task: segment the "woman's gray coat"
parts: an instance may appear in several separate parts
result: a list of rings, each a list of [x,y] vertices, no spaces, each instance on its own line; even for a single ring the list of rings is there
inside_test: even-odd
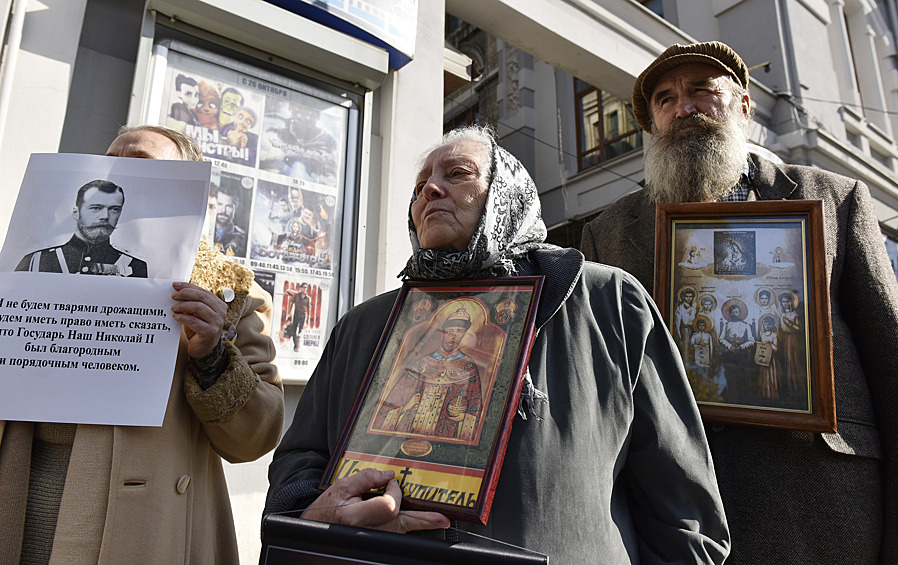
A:
[[[536,325],[541,326],[528,364],[536,388],[547,393],[550,401],[537,409],[543,419],[515,419],[488,525],[463,524],[464,529],[550,555],[551,563],[721,563],[728,552],[729,537],[705,436],[675,347],[650,298],[632,276],[620,270],[584,262],[576,250],[531,251],[531,261],[520,263],[522,274],[548,274]],[[320,362],[297,407],[296,416],[271,464],[267,512],[306,507],[319,493],[313,490],[334,450],[397,294],[392,292],[371,299],[350,311],[335,328]]]

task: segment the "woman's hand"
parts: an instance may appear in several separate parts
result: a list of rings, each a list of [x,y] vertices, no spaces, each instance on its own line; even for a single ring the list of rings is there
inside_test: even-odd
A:
[[[224,301],[214,294],[193,284],[182,282],[171,283],[175,291],[172,296],[176,303],[172,307],[173,318],[183,325],[188,339],[188,354],[191,358],[200,359],[208,355],[220,340],[226,317],[228,306]]]
[[[436,512],[400,511],[402,493],[393,471],[382,471],[369,468],[334,482],[302,515],[303,519],[402,533],[415,530],[444,529],[450,526],[448,518]],[[384,494],[363,500],[361,495],[386,485],[386,490]]]

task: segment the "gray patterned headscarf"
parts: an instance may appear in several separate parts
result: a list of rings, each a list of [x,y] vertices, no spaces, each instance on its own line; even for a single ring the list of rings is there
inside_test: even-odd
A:
[[[478,225],[466,250],[461,252],[449,249],[421,249],[412,217],[410,203],[408,224],[413,253],[400,275],[404,278],[428,279],[465,278],[496,276],[512,276],[516,271],[515,260],[535,249],[556,247],[544,242],[547,232],[541,216],[541,207],[536,187],[525,168],[514,156],[499,146],[490,135],[492,171],[486,204]],[[411,202],[415,201],[414,191]]]

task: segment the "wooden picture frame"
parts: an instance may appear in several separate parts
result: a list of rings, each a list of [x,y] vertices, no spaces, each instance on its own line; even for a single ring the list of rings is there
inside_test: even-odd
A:
[[[836,430],[829,289],[827,285],[822,201],[758,201],[745,202],[658,204],[656,217],[655,300],[680,352],[703,419],[831,433]]]
[[[403,508],[435,510],[452,518],[486,523],[513,419],[517,409],[523,378],[535,335],[534,322],[543,280],[541,276],[442,281],[406,281],[401,289],[344,430],[320,484],[323,490],[343,477],[369,467],[394,471],[403,491]]]

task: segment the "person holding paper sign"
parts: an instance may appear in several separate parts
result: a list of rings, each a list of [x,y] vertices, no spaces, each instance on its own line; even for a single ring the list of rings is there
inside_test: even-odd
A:
[[[728,553],[729,536],[708,447],[677,348],[650,297],[635,279],[621,270],[586,262],[578,251],[544,244],[546,234],[535,185],[520,162],[496,143],[489,131],[475,127],[449,132],[423,162],[409,207],[409,230],[413,253],[402,275],[417,279],[448,279],[544,274],[545,281],[535,320],[537,333],[524,382],[519,417],[515,417],[487,525],[459,524],[462,529],[548,555],[551,563],[721,563]],[[401,510],[402,489],[393,472],[369,468],[340,479],[323,492],[317,488],[349,415],[399,291],[377,296],[350,310],[337,325],[301,398],[295,417],[271,463],[266,513],[299,512],[306,519],[400,532],[447,528],[451,522],[441,513]],[[385,487],[385,495],[362,499],[369,489]]]
[[[238,564],[237,544],[221,457],[233,462],[251,461],[275,447],[283,424],[283,390],[274,360],[275,348],[268,334],[272,311],[270,296],[253,281],[253,273],[201,243],[190,282],[173,282],[171,314],[184,328],[164,420],[160,428],[0,421],[0,562],[85,564],[106,563],[145,563]],[[123,129],[106,153],[111,156],[179,160],[201,160],[201,153],[194,141],[165,127],[144,126]]]

